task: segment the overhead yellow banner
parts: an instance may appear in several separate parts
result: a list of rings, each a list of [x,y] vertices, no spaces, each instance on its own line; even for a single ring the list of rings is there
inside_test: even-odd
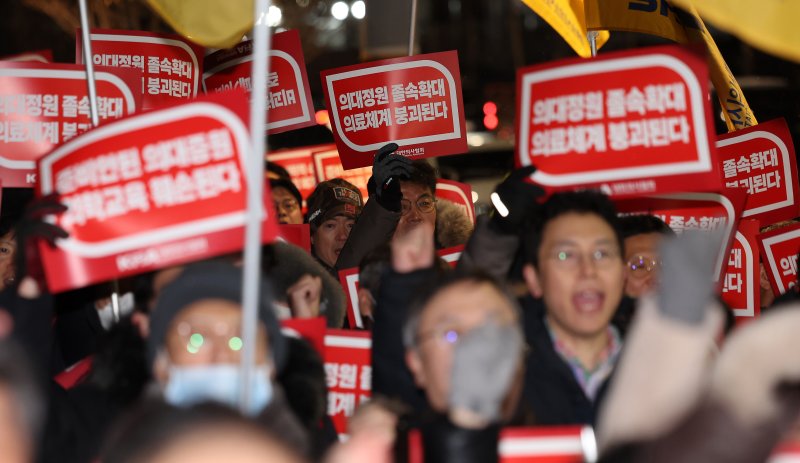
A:
[[[521,0],[553,28],[579,56],[586,58],[591,57],[591,49],[587,34],[588,34],[584,12],[584,0]],[[609,31],[599,31],[596,41],[598,50],[609,39]]]
[[[729,131],[757,125],[757,121],[748,104],[738,83],[725,62],[715,42],[694,9],[683,10],[673,7],[664,0],[585,0],[586,25],[588,30],[617,30],[644,33],[655,35],[684,44],[701,43],[706,47],[709,53],[709,73],[722,108],[726,123]]]
[[[147,0],[148,4],[171,26],[180,34],[190,40],[205,47],[222,48],[230,48],[237,44],[254,25],[253,17],[254,5],[253,0]]]
[[[732,2],[728,0],[671,0],[671,5],[689,10],[692,6],[703,17],[715,26],[736,36],[756,47],[778,56],[795,61],[800,62],[800,34],[797,23],[800,18],[800,0],[753,0]]]

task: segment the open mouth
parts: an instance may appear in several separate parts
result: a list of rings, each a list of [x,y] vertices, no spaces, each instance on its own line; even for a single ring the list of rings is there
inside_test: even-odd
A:
[[[582,290],[573,294],[572,301],[573,305],[579,313],[589,314],[598,312],[602,310],[605,297],[603,292],[596,290]]]

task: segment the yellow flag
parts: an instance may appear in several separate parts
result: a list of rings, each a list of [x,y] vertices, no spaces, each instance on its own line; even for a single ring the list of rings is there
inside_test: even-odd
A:
[[[254,26],[253,16],[254,4],[252,0],[147,0],[150,6],[171,26],[181,35],[198,44],[206,47],[221,48],[230,48],[240,41],[243,36]]]
[[[584,0],[521,0],[530,8],[556,30],[572,49],[580,56],[586,58],[591,57],[591,51],[583,8]],[[609,39],[609,31],[599,31],[596,40],[598,49]]]
[[[754,0],[733,2],[729,0],[671,0],[670,4],[689,10],[692,6],[703,17],[719,28],[737,36],[747,42],[772,54],[795,61],[800,61],[800,34],[797,23],[800,16],[800,3],[796,0]]]
[[[748,104],[738,83],[725,62],[715,42],[695,10],[691,8],[684,10],[673,7],[664,0],[585,0],[586,25],[588,30],[620,30],[651,34],[685,44],[699,43],[704,45],[709,53],[709,73],[722,108],[728,130],[731,131],[756,125],[757,121]]]

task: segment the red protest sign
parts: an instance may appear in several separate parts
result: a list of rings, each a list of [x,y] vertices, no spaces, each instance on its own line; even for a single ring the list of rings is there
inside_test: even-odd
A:
[[[324,358],[325,354],[325,346],[324,341],[326,330],[326,321],[325,317],[316,317],[314,318],[292,318],[281,320],[282,333],[285,335],[303,339],[309,342],[313,348],[317,351],[320,356]]]
[[[145,113],[102,126],[67,142],[39,160],[40,192],[43,196],[56,191],[70,210],[54,218],[55,222],[70,233],[70,238],[59,241],[55,250],[44,244],[40,247],[50,291],[57,292],[98,282],[240,250],[243,246],[246,197],[245,157],[250,151],[247,125],[247,101],[243,93],[231,93]],[[265,201],[266,213],[263,229],[263,242],[270,242],[277,234],[269,200]]]
[[[472,191],[471,186],[465,183],[442,179],[438,179],[436,186],[436,197],[439,199],[444,199],[455,203],[464,213],[474,225],[475,219],[474,204],[472,200]]]
[[[800,249],[800,224],[774,230],[758,235],[759,247],[762,254],[762,260],[775,295],[786,293],[789,289],[794,288],[797,284],[798,253]]]
[[[369,167],[364,167],[355,169],[345,170],[340,160],[339,154],[334,146],[328,144],[328,148],[321,148],[312,152],[317,181],[321,182],[335,178],[343,178],[357,187],[360,191],[364,199],[368,197],[367,183],[372,174],[371,160]]]
[[[796,443],[791,440],[787,440],[778,445],[773,451],[766,463],[800,463],[800,444]]]
[[[535,165],[538,169],[531,177],[534,182],[553,190],[571,189],[577,186],[597,186],[613,197],[680,191],[717,190],[720,185],[714,148],[710,134],[714,133],[708,95],[708,75],[705,58],[694,51],[676,46],[665,46],[633,51],[610,53],[588,60],[571,59],[520,69],[517,75],[517,165]]]
[[[729,245],[734,235],[746,198],[743,190],[737,189],[725,189],[723,193],[679,193],[651,196],[644,198],[625,199],[616,201],[617,211],[623,214],[651,214],[661,219],[677,233],[681,233],[686,230],[698,230],[707,231],[722,230],[723,238],[718,256],[714,280],[719,281],[722,272],[727,262]]]
[[[355,267],[338,271],[339,281],[345,293],[347,302],[347,315],[349,327],[355,329],[355,328],[362,329],[365,327],[361,316],[358,295],[358,291],[360,287],[359,282],[359,267]]]
[[[124,30],[92,29],[90,36],[93,56],[93,63],[98,66],[125,67],[135,68],[143,72],[142,82],[143,108],[148,109],[167,104],[179,103],[197,96],[201,72],[200,59],[203,55],[203,48],[177,35]],[[81,33],[79,29],[76,33],[76,63],[83,64]]]
[[[310,226],[309,224],[278,224],[279,234],[279,239],[304,249],[305,250],[310,253],[311,251]]]
[[[467,152],[466,133],[457,52],[451,51],[378,61],[321,72],[326,104],[330,111],[334,136],[344,167],[348,169],[372,165],[374,152],[387,143],[394,142],[401,146],[396,153],[413,158],[423,158]]]
[[[270,53],[269,74],[267,78],[267,103],[268,115],[265,129],[268,134],[279,133],[316,124],[312,97],[305,68],[305,64],[298,31],[292,30],[273,35]],[[241,89],[251,92],[252,48],[252,40],[240,43],[228,50],[220,50],[209,55],[204,59],[203,89],[207,93]]]
[[[21,187],[32,186],[36,181],[35,160],[58,145],[91,128],[85,69],[81,66],[70,64],[0,63],[0,173],[5,187]],[[128,70],[97,68],[95,74],[98,99],[98,114],[102,123],[109,119],[115,119],[134,113],[140,108],[141,96],[138,85],[138,73]]]
[[[300,192],[301,196],[305,199],[314,191],[317,183],[312,155],[313,148],[301,148],[303,149],[285,150],[267,153],[267,160],[268,162],[277,164],[285,168],[289,173],[292,181]]]
[[[371,333],[362,331],[328,329],[325,338],[325,364],[326,382],[328,390],[328,415],[332,418],[335,428],[340,435],[346,433],[347,419],[352,416],[358,405],[368,400],[371,395]]]
[[[39,51],[34,51],[17,54],[0,58],[0,61],[15,62],[27,62],[50,63],[53,61],[52,50],[37,50]]]
[[[578,463],[586,461],[595,461],[597,457],[597,449],[593,429],[588,426],[560,426],[554,427],[505,428],[501,431],[499,445],[500,463]]]
[[[465,246],[464,245],[460,245],[454,247],[443,249],[437,251],[437,255],[449,264],[454,269],[457,263],[460,258]]]
[[[759,221],[749,219],[740,221],[730,251],[724,276],[721,296],[723,300],[733,311],[735,316],[752,318],[758,316],[760,312],[760,268],[759,264],[760,258],[757,236],[759,232]]]
[[[800,195],[798,195],[798,183],[795,153],[790,132],[784,119],[778,119],[720,136],[716,144],[723,180],[728,188],[741,187],[747,189],[748,197],[743,218],[756,218],[766,225],[800,216]]]

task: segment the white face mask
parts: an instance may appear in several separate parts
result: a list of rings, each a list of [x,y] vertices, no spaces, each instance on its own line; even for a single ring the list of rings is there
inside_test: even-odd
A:
[[[203,402],[212,401],[238,409],[239,403],[240,381],[240,369],[238,365],[230,364],[214,364],[210,365],[186,366],[171,365],[169,371],[169,378],[163,392],[165,401],[172,405],[180,407],[188,407]],[[270,377],[271,368],[266,365],[261,365],[254,368],[251,387],[251,401],[245,413],[250,416],[256,416],[270,403],[273,397],[273,387]]]

